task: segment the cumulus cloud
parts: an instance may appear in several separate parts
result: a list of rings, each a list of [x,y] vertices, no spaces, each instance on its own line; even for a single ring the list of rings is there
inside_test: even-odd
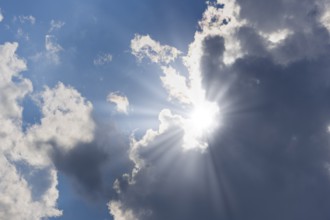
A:
[[[129,101],[127,97],[117,92],[111,92],[107,97],[107,101],[116,105],[116,109],[118,113],[121,113],[128,114],[129,106]]]
[[[62,151],[68,151],[75,147],[79,143],[89,142],[93,139],[94,123],[91,118],[92,108],[92,104],[84,99],[76,90],[71,87],[68,87],[61,83],[60,83],[56,85],[56,87],[51,89],[46,87],[44,92],[40,95],[40,99],[39,103],[41,107],[42,116],[40,125],[31,126],[28,131],[29,138],[34,140],[35,138],[39,142],[47,143],[47,142],[51,141],[57,145]]]
[[[33,195],[33,191],[35,184],[27,179],[18,169],[20,158],[27,156],[23,152],[28,150],[30,146],[25,143],[25,136],[22,130],[22,107],[20,103],[25,96],[32,91],[32,86],[31,81],[22,77],[19,72],[26,70],[26,64],[22,59],[18,58],[15,52],[18,46],[18,43],[6,43],[0,46],[0,58],[1,82],[0,87],[2,92],[1,97],[0,120],[2,125],[0,130],[1,154],[0,162],[1,166],[2,180],[0,186],[1,190],[0,209],[0,217],[6,219],[40,219],[46,217],[59,216],[62,212],[56,208],[56,202],[58,197],[58,193],[56,188],[57,182],[57,174],[51,167],[47,168],[46,174],[39,179],[49,178],[49,180],[40,196]],[[32,166],[33,169],[38,168],[29,163],[25,166]],[[31,161],[27,158],[24,158],[25,161]]]
[[[0,46],[0,53],[1,63],[0,61],[1,78],[0,87],[2,92],[0,96],[1,108],[1,115],[5,118],[19,118],[22,113],[22,107],[18,103],[26,94],[32,90],[32,85],[30,80],[20,77],[20,72],[26,70],[26,65],[24,61],[16,56],[15,52],[18,46],[18,43],[6,43]],[[13,83],[13,78],[16,77],[20,79],[19,83]]]
[[[3,155],[1,155],[0,159],[2,178],[0,185],[1,196],[0,203],[0,217],[3,219],[41,219],[45,217],[54,217],[59,216],[63,213],[56,209],[56,201],[58,197],[58,192],[56,188],[57,182],[57,176],[56,171],[50,169],[49,174],[50,181],[51,183],[48,188],[43,194],[40,198],[34,198],[31,191],[31,187],[27,181],[22,177],[20,173],[14,165]]]
[[[46,88],[38,97],[38,104],[41,109],[42,115],[40,124],[35,124],[23,130],[23,120],[22,116],[23,110],[22,101],[27,95],[32,93],[33,88],[30,80],[25,78],[20,73],[26,69],[26,63],[16,55],[17,43],[6,43],[0,46],[0,75],[1,79],[0,88],[2,92],[0,96],[0,120],[1,124],[0,133],[1,153],[0,162],[1,166],[0,201],[0,218],[7,219],[41,219],[60,216],[63,212],[56,208],[59,194],[57,187],[58,182],[57,177],[57,168],[54,163],[53,152],[62,152],[63,154],[74,149],[79,144],[84,144],[92,141],[94,132],[94,122],[91,116],[92,107],[91,103],[87,102],[76,90],[60,83],[54,88]]]
[[[318,205],[330,203],[329,158],[329,135],[328,128],[330,121],[329,88],[328,83],[330,38],[327,23],[326,1],[281,1],[263,2],[255,0],[225,1],[208,4],[187,54],[182,60],[190,73],[186,81],[190,88],[201,83],[208,100],[216,102],[222,111],[221,125],[207,141],[208,147],[204,152],[182,149],[185,140],[184,118],[167,110],[161,111],[158,130],[149,129],[140,139],[131,138],[130,157],[135,166],[130,174],[125,174],[114,183],[119,197],[110,201],[109,208],[115,219],[129,218],[146,220],[151,219],[261,219],[328,219],[330,215],[328,207]],[[176,75],[177,79],[182,79],[173,66],[144,52],[143,56],[133,52],[136,56],[148,57],[154,62],[159,63],[162,69]],[[170,94],[176,90],[172,88],[167,88]],[[171,84],[163,82],[165,88]]]
[[[93,60],[93,64],[97,66],[105,65],[106,64],[111,62],[112,60],[112,55],[108,53],[103,53],[105,54],[100,54]]]

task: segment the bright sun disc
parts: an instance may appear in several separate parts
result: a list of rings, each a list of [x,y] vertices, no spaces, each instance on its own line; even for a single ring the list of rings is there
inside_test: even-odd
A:
[[[189,124],[195,136],[199,137],[211,133],[219,124],[219,108],[216,103],[208,102],[204,102],[195,106],[189,117],[190,122]]]

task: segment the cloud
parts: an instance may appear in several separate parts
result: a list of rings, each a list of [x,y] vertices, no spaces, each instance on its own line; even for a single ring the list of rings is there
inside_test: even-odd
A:
[[[165,89],[168,91],[169,95],[170,98],[174,98],[178,100],[183,103],[190,103],[191,101],[190,88],[188,87],[186,78],[178,73],[173,67],[167,67],[163,66],[162,69],[164,74],[165,75],[160,77],[161,80]]]
[[[166,45],[160,45],[160,43],[151,39],[149,35],[144,36],[136,34],[134,38],[131,41],[131,46],[132,54],[135,56],[140,60],[141,60],[146,57],[153,61],[151,62],[168,64],[176,59],[181,53],[179,50],[173,47]]]
[[[32,91],[32,84],[30,80],[20,77],[20,72],[26,70],[26,63],[22,59],[18,58],[15,52],[18,46],[18,43],[6,43],[0,46],[0,56],[1,60],[0,64],[1,78],[0,87],[2,91],[0,95],[1,111],[1,115],[5,118],[17,118],[21,117],[22,111],[22,107],[18,103],[26,94]],[[19,83],[13,83],[13,77],[20,79]]]
[[[328,219],[330,215],[328,207],[320,205],[330,203],[329,158],[329,132],[330,114],[328,77],[330,55],[329,51],[330,39],[326,19],[325,1],[273,1],[269,3],[255,0],[210,2],[199,24],[199,28],[183,61],[189,72],[187,84],[192,85],[200,83],[206,94],[207,101],[216,102],[221,110],[221,125],[207,141],[208,147],[205,151],[193,150],[186,151],[182,149],[185,139],[184,117],[174,114],[169,110],[164,110],[160,113],[159,129],[150,129],[139,139],[132,138],[131,142],[130,157],[135,166],[129,174],[125,174],[114,183],[119,197],[110,201],[109,208],[115,219],[129,218],[146,220],[151,219],[257,219]],[[158,64],[165,71],[170,71],[180,76],[174,66],[169,67],[167,62],[159,62],[160,58],[149,56],[147,52],[142,54]],[[173,89],[166,89],[170,93]]]
[[[0,202],[0,219],[40,219],[61,216],[62,212],[56,207],[59,194],[57,187],[58,182],[57,177],[58,168],[53,157],[54,152],[59,152],[64,155],[75,150],[78,145],[83,145],[94,140],[94,122],[91,115],[92,109],[91,103],[87,101],[73,88],[60,83],[53,88],[46,87],[36,98],[42,113],[40,123],[33,124],[23,130],[23,112],[24,108],[22,104],[27,95],[31,95],[33,88],[31,81],[20,74],[27,69],[26,62],[16,55],[18,43],[6,43],[0,46],[0,66],[1,78],[0,87],[1,91],[0,100],[0,120],[1,126],[0,131],[1,155],[0,160],[2,179],[0,186],[1,195]]]
[[[106,166],[106,163],[109,158],[108,152],[100,147],[100,144],[95,142],[84,144],[79,144],[78,146],[67,152],[65,152],[58,150],[53,151],[52,155],[52,159],[57,169],[67,175],[71,179],[75,189],[79,194],[84,196],[89,199],[93,200],[101,198],[107,198],[109,193],[106,188],[111,188],[110,184],[106,185],[106,179],[104,179],[104,175],[103,170]]]
[[[44,92],[40,94],[39,104],[41,108],[42,116],[40,124],[32,126],[28,129],[29,138],[33,140],[38,140],[39,143],[50,144],[46,142],[52,142],[58,146],[59,150],[66,152],[73,149],[78,143],[87,143],[92,141],[95,125],[91,115],[93,109],[92,104],[84,99],[74,88],[66,86],[62,83],[58,83],[53,89],[46,87]],[[42,147],[46,148],[47,146]]]
[[[119,202],[112,201],[114,202],[108,202],[108,207],[110,211],[110,213],[114,218],[114,220],[138,220],[134,215],[132,211],[130,210],[122,210],[122,204]]]
[[[108,53],[103,53],[105,54],[100,54],[93,60],[93,64],[97,66],[105,65],[106,64],[111,62],[112,60],[112,55]]]
[[[20,173],[10,161],[3,155],[1,155],[0,160],[2,177],[3,181],[1,181],[0,186],[1,193],[0,206],[0,217],[3,219],[41,219],[45,217],[54,217],[59,216],[63,213],[55,208],[56,204],[56,201],[58,197],[58,193],[56,188],[57,182],[57,178],[56,171],[51,170],[46,174],[51,176],[49,176],[51,184],[39,199],[33,198],[31,191],[31,187],[27,181],[23,178],[22,178]]]
[[[91,142],[79,143],[72,149],[68,151],[64,151],[57,147],[52,151],[51,156],[53,162],[56,168],[69,179],[75,190],[81,197],[83,199],[97,203],[101,203],[104,205],[106,201],[115,196],[115,191],[112,187],[114,180],[123,173],[129,172],[133,165],[129,159],[127,153],[129,146],[126,135],[124,135],[118,130],[114,124],[102,118],[98,117],[95,123],[94,138]]]
[[[191,89],[187,84],[188,80],[171,66],[167,65],[172,61],[179,55],[182,53],[175,48],[167,45],[162,45],[158,42],[154,40],[148,35],[145,36],[135,35],[134,39],[132,39],[131,44],[132,54],[140,60],[145,57],[150,59],[153,62],[160,64],[164,75],[160,77],[164,87],[167,91],[170,99],[174,99],[186,104],[192,103]]]
[[[65,22],[61,21],[57,21],[52,19],[50,23],[50,28],[48,32],[50,33],[60,29],[65,25]]]
[[[148,36],[135,35],[131,42],[132,54],[140,60],[146,58],[159,65],[162,74],[160,78],[174,109],[162,109],[159,115],[159,126],[155,129],[149,129],[142,135],[132,134],[129,145],[115,128],[98,115],[93,115],[93,105],[74,88],[61,83],[48,87],[38,94],[33,94],[33,83],[20,73],[28,68],[25,62],[16,55],[18,43],[6,43],[0,46],[0,156],[0,171],[4,179],[0,183],[0,219],[43,219],[62,215],[56,204],[59,194],[57,187],[57,171],[66,176],[81,196],[93,200],[107,200],[109,212],[115,220],[222,219],[252,219],[256,220],[299,219],[329,219],[330,212],[327,206],[330,202],[329,159],[329,135],[330,113],[329,94],[330,44],[327,0],[319,0],[314,2],[297,0],[264,2],[257,0],[225,0],[208,4],[186,54],[171,46],[164,45]],[[199,107],[219,106],[221,117],[215,119],[221,126],[217,127],[210,136],[200,137],[189,125],[189,110]],[[29,95],[33,95],[41,112],[40,122],[23,129],[24,99]],[[48,34],[45,39],[45,52],[41,53],[54,62],[59,63],[59,53],[63,50],[54,35]],[[129,102],[126,96],[116,92],[108,95],[107,100],[115,105],[118,112],[128,114]],[[110,60],[108,54],[103,54],[95,65],[101,65]],[[187,69],[187,74],[183,74],[173,61],[181,62]],[[49,32],[61,28],[62,24],[54,21]]]
[[[135,39],[132,39],[131,44],[132,54],[137,57],[141,61],[145,57],[151,60],[151,61],[159,64],[162,70],[164,75],[160,77],[164,88],[167,90],[170,100],[174,99],[175,100],[185,104],[190,104],[201,98],[199,97],[203,95],[197,77],[190,77],[188,79],[177,71],[177,70],[168,64],[173,61],[181,52],[174,48],[167,45],[163,45],[156,41],[151,39],[149,35],[145,36],[135,35]]]
[[[17,19],[15,16],[14,20],[18,19],[20,23],[25,24],[25,23],[29,23],[33,25],[35,24],[36,20],[36,18],[34,16],[30,15],[27,16],[21,15],[20,16],[19,15]]]
[[[21,38],[27,41],[29,41],[30,37],[29,34],[24,32],[22,28],[18,28],[17,31],[16,36],[17,38]]]
[[[121,113],[128,114],[129,106],[129,102],[127,97],[119,94],[118,92],[113,92],[108,95],[107,100],[108,102],[113,103],[116,105],[116,109],[118,113]]]
[[[62,212],[56,208],[56,201],[58,197],[57,184],[57,176],[56,172],[49,164],[46,166],[34,166],[34,163],[28,163],[40,155],[36,154],[31,158],[27,158],[28,155],[24,153],[29,151],[31,146],[27,144],[26,138],[22,128],[22,114],[23,108],[20,103],[25,96],[32,91],[32,85],[31,81],[22,77],[19,72],[26,70],[26,64],[22,59],[18,58],[15,52],[18,46],[18,43],[6,43],[0,46],[0,60],[1,80],[0,87],[2,92],[0,96],[1,103],[0,114],[0,121],[2,125],[0,129],[1,155],[0,160],[1,166],[2,180],[0,186],[1,191],[0,206],[0,216],[4,219],[22,219],[26,218],[33,219],[40,219],[46,217],[59,216]],[[20,171],[21,167],[32,171],[33,170],[45,169],[45,174],[35,179],[29,179],[28,176],[31,172],[24,172]],[[40,195],[34,195],[35,186],[42,181],[46,183],[43,190],[39,189]],[[23,161],[27,162],[20,164]]]
[[[0,9],[0,23],[4,18],[4,17],[2,13],[1,8]]]
[[[211,196],[211,193],[217,195],[217,191],[207,192],[207,186],[200,185],[205,181],[201,176],[202,172],[205,172],[205,165],[209,166],[211,161],[208,154],[201,154],[200,151],[184,151],[182,147],[184,140],[184,131],[180,122],[180,117],[172,114],[169,110],[163,110],[159,115],[160,123],[158,130],[148,130],[142,138],[137,141],[134,137],[131,141],[130,158],[136,164],[131,174],[125,174],[117,183],[119,200],[111,200],[109,203],[110,212],[114,217],[120,219],[126,213],[131,217],[137,219],[168,219],[168,217],[175,219],[201,219],[202,216],[211,219],[212,214],[206,212],[211,211],[215,207],[207,202],[206,198]],[[202,210],[198,208],[202,202],[203,213],[197,213]],[[221,208],[218,203],[217,210]],[[196,208],[190,208],[193,204]]]
[[[323,11],[320,17],[320,23],[326,27],[329,32],[330,32],[330,11],[329,13],[330,4],[328,2],[324,2],[326,3],[323,3],[322,7],[320,7]]]
[[[60,61],[59,54],[63,49],[57,42],[57,38],[53,35],[46,35],[45,37],[45,41],[46,57],[52,62],[56,64],[58,64]]]

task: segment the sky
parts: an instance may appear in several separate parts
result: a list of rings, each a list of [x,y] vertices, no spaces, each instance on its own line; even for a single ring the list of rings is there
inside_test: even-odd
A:
[[[32,2],[15,0],[9,1],[0,0],[0,219],[53,220],[87,219],[110,220],[220,220],[292,220],[330,220],[330,2],[326,0],[276,0],[272,1],[250,0],[167,0],[126,0],[64,1],[36,0]]]

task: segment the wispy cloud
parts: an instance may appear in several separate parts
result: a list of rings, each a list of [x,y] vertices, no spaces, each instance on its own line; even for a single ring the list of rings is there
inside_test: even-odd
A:
[[[61,21],[51,20],[50,24],[50,28],[48,32],[50,33],[57,30],[61,29],[65,24],[65,22]]]
[[[93,64],[97,66],[105,65],[106,64],[111,62],[113,58],[113,56],[109,53],[104,53],[97,55],[97,57],[93,60]]]
[[[14,17],[14,20],[18,20],[19,22],[23,24],[28,23],[29,23],[33,25],[35,24],[36,20],[36,18],[34,16],[30,15],[24,16],[26,15],[21,15],[17,17]]]
[[[63,49],[57,42],[57,38],[53,35],[46,35],[45,38],[45,44],[46,54],[47,58],[53,62],[53,63],[58,64],[60,61],[59,54]]]
[[[28,33],[24,32],[25,31],[21,28],[18,28],[16,33],[16,37],[19,38],[23,39],[27,41],[31,38],[30,37]]]

